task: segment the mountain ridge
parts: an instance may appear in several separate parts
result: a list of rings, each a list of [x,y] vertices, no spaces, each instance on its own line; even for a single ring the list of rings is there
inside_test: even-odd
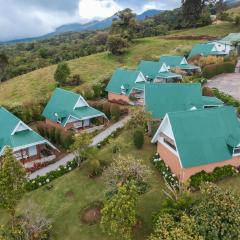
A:
[[[44,35],[30,38],[12,39],[14,40],[0,42],[0,44],[11,44],[23,42],[28,42],[42,40],[62,34],[70,32],[78,32],[94,30],[102,30],[107,28],[111,26],[113,19],[117,18],[115,13],[114,15],[105,19],[101,20],[90,21],[90,22],[83,24],[79,23],[75,23],[65,24],[60,26],[56,28],[54,32],[48,33]],[[142,21],[146,19],[147,17],[151,17],[162,12],[164,12],[164,10],[152,9],[150,9],[136,16],[137,21]]]

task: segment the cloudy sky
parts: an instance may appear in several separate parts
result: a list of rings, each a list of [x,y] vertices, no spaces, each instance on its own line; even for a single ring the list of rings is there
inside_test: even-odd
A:
[[[176,7],[180,4],[180,0],[0,0],[0,41],[5,41],[20,38],[32,37],[42,35],[54,31],[55,28],[63,24],[76,22],[83,23],[96,19],[102,19],[111,16],[116,12],[127,7],[132,8],[135,12],[140,13],[148,9],[172,9]]]

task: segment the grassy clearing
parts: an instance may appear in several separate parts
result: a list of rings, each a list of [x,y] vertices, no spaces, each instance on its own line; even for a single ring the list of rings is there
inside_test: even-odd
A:
[[[190,50],[195,41],[182,41],[172,40],[172,41],[161,39],[158,37],[153,38],[148,38],[137,40],[136,41],[126,54],[120,57],[115,57],[105,53],[95,54],[93,55],[72,60],[68,62],[71,69],[72,74],[79,74],[85,83],[99,81],[107,77],[111,76],[112,72],[118,67],[122,66],[135,68],[141,59],[158,59],[161,54],[178,53],[186,52],[186,50]],[[24,75],[19,76],[1,84],[0,87],[0,104],[20,104],[24,102],[28,102],[43,97],[49,96],[57,84],[53,81],[53,76],[56,66],[54,65],[40,69]]]
[[[206,36],[219,37],[217,38],[223,37],[233,32],[239,32],[240,30],[240,26],[234,25],[236,24],[225,22],[227,23],[215,24],[199,28],[186,30],[184,31],[173,31],[171,35],[180,36]]]
[[[28,200],[32,200],[40,205],[53,221],[53,230],[52,234],[54,239],[63,240],[77,240],[81,239],[88,240],[94,239],[99,240],[115,239],[113,238],[109,238],[101,232],[101,230],[98,224],[90,226],[83,224],[80,219],[80,210],[95,200],[103,200],[105,188],[102,176],[91,180],[88,176],[88,165],[86,162],[81,168],[76,170],[69,174],[57,179],[53,183],[53,190],[46,190],[44,187],[33,192],[27,194],[18,207],[18,212],[23,212]],[[153,170],[149,180],[151,187],[149,191],[140,198],[138,209],[139,218],[143,221],[143,226],[134,238],[139,240],[144,239],[148,235],[151,230],[151,218],[154,213],[160,209],[160,204],[164,197],[162,190],[163,182],[159,174],[154,168],[150,162],[150,157],[156,152],[156,147],[150,143],[148,138],[143,150],[136,150],[132,143],[125,140],[127,139],[131,140],[132,138],[129,132],[125,131],[122,135],[113,141],[120,145],[120,149],[122,149],[122,154],[131,154],[139,158],[143,159],[146,164]],[[100,150],[99,151],[96,157],[100,159],[111,161],[116,158],[116,154],[112,154],[111,144]],[[1,216],[0,220],[0,224],[7,221],[7,216],[2,212],[0,212]]]

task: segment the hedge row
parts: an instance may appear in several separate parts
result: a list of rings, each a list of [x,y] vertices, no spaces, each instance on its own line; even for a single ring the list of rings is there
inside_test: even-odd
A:
[[[217,167],[212,171],[214,172],[209,173],[202,171],[190,177],[190,186],[194,187],[194,188],[198,189],[201,184],[205,182],[215,182],[224,179],[224,178],[232,176],[237,173],[237,169],[230,165],[226,165],[226,166],[221,167]]]
[[[36,178],[27,182],[25,187],[26,189],[26,191],[32,191],[37,189],[43,186],[48,184],[55,179],[77,168],[77,161],[73,160],[73,161],[68,162],[66,166],[60,166],[57,170],[49,172],[44,176],[39,176]]]
[[[72,145],[74,141],[73,134],[71,131],[65,132],[65,131],[58,128],[52,127],[54,126],[49,126],[43,123],[39,123],[37,126],[37,129],[40,135],[46,138],[51,142],[56,145],[62,147],[62,148],[67,150]]]
[[[108,102],[93,102],[89,104],[100,111],[101,111],[110,119],[112,119],[116,121],[119,120],[120,116],[122,116],[128,113],[128,108],[126,107],[121,107],[117,104]]]
[[[219,91],[218,89],[213,89],[213,91],[214,95],[225,103],[225,104],[234,106],[235,107],[240,107],[240,101],[238,101],[230,95],[224,93]]]
[[[212,64],[204,67],[202,70],[203,77],[207,78],[211,78],[217,75],[225,73],[233,73],[235,70],[235,63],[231,62],[223,62],[225,63],[216,64]]]

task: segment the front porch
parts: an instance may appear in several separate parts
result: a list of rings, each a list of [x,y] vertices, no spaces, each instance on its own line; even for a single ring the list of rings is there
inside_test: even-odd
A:
[[[27,147],[14,151],[14,155],[16,158],[18,160],[22,162],[24,166],[26,165],[33,164],[37,161],[40,161],[44,159],[50,161],[54,160],[55,159],[57,154],[57,150],[49,146],[48,144],[44,143],[42,144],[33,145],[28,147]]]
[[[80,132],[85,131],[89,133],[93,132],[100,129],[104,128],[104,127],[108,120],[103,116],[98,116],[100,117],[95,117],[82,120],[75,120],[77,121],[70,123],[72,124],[68,124],[67,128],[72,130],[76,132]]]

